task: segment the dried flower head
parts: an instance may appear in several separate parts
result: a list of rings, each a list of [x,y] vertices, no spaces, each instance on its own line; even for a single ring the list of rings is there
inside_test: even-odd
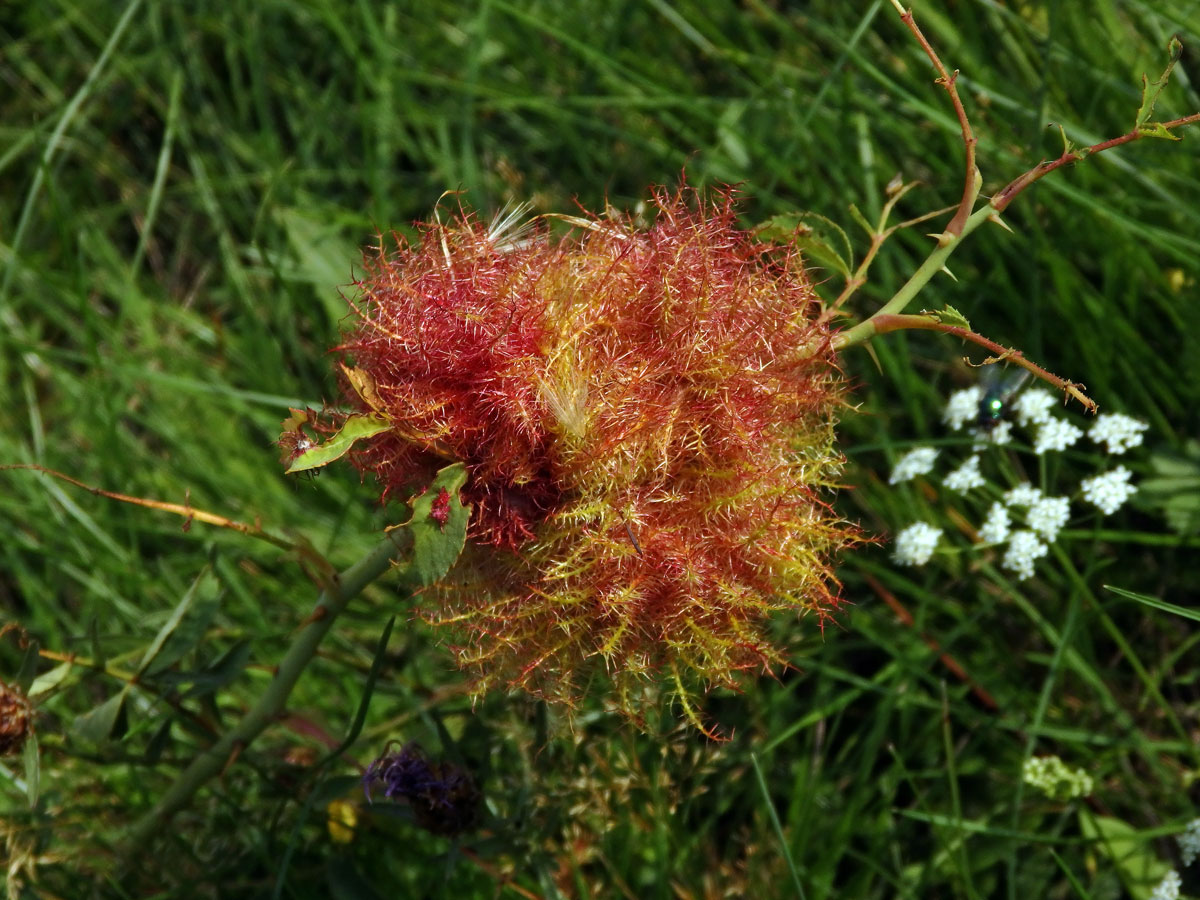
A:
[[[687,685],[732,684],[735,672],[785,662],[761,634],[764,617],[776,610],[813,613],[823,621],[840,606],[829,557],[855,539],[853,530],[831,511],[825,491],[834,484],[843,459],[833,448],[833,422],[843,398],[828,327],[808,276],[794,254],[768,248],[737,227],[729,194],[705,203],[682,191],[655,196],[656,219],[647,229],[620,218],[573,219],[575,236],[558,242],[539,230],[511,242],[468,216],[425,227],[419,240],[369,257],[354,307],[358,322],[341,347],[356,367],[352,402],[393,424],[352,456],[392,494],[405,497],[420,476],[449,459],[465,461],[471,477],[462,499],[474,505],[469,560],[433,591],[441,604],[430,616],[467,638],[456,651],[483,688],[503,680],[567,701],[578,695],[588,659],[603,659],[628,712],[635,712],[630,696],[647,672],[666,671],[691,718]]]
[[[32,708],[28,699],[17,687],[0,682],[0,757],[19,754],[33,729]]]

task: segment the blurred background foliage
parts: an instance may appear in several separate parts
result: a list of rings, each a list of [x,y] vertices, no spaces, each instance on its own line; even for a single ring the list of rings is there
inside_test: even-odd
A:
[[[111,850],[179,767],[252,702],[317,593],[293,559],[237,535],[97,498],[31,472],[4,472],[0,500],[0,611],[57,659],[77,662],[40,700],[41,796],[30,810],[17,764],[0,769],[0,811],[13,881],[46,896],[498,896],[1114,897],[1147,892],[1083,822],[1127,823],[1140,861],[1174,852],[1166,835],[1195,814],[1199,696],[1195,623],[1100,590],[1105,582],[1188,606],[1200,585],[1188,521],[1194,519],[1200,379],[1200,171],[1193,132],[1181,144],[1143,140],[1053,175],[1019,198],[1006,217],[1017,233],[977,232],[920,302],[963,310],[976,329],[1087,385],[1103,409],[1126,411],[1152,423],[1137,472],[1177,477],[1105,532],[1069,545],[1072,563],[1016,586],[964,559],[950,569],[896,572],[879,546],[844,561],[845,628],[819,634],[808,621],[776,623],[798,669],[711,698],[706,712],[732,739],[708,744],[665,710],[641,735],[604,711],[602,685],[570,733],[557,713],[520,696],[494,696],[472,710],[444,652],[383,578],[351,609],[292,698],[290,711],[121,874]],[[855,235],[850,203],[874,219],[893,175],[923,182],[900,205],[903,218],[958,202],[963,155],[956,121],[925,57],[886,2],[732,0],[116,3],[50,1],[0,9],[0,382],[0,463],[39,463],[113,491],[183,502],[307,538],[341,568],[359,558],[400,511],[382,508],[347,466],[305,482],[283,477],[274,444],[287,408],[334,399],[333,348],[361,248],[430,214],[448,190],[486,217],[507,202],[530,200],[535,213],[637,207],[653,183],[740,184],[746,225],[796,209],[824,213]],[[1188,48],[1156,110],[1162,120],[1200,110],[1194,60],[1200,44],[1200,5],[1189,1],[936,0],[917,7],[918,21],[953,68],[977,133],[985,195],[1062,146],[1053,122],[1084,144],[1131,129],[1143,72],[1159,73],[1170,34]],[[848,464],[844,511],[881,537],[937,499],[887,488],[889,460],[914,439],[937,438],[944,395],[974,378],[956,341],[894,334],[843,359],[857,406],[841,426]],[[412,740],[473,770],[487,802],[479,830],[454,839],[425,834],[400,807],[363,807],[351,777],[390,740]],[[108,699],[197,578],[203,601],[171,679],[134,690],[113,738],[93,742],[75,719]],[[1097,789],[1086,805],[1055,804],[1020,789],[1021,762],[1031,753],[1056,753],[1093,774]],[[852,312],[869,315],[928,253],[930,227],[902,233],[887,244]],[[308,764],[347,734],[385,621],[400,615],[363,731],[344,760],[314,779]],[[352,804],[353,839],[326,827],[326,803],[338,796]],[[22,656],[12,631],[0,649],[0,673],[11,681]],[[928,637],[964,665],[967,681],[941,665]]]

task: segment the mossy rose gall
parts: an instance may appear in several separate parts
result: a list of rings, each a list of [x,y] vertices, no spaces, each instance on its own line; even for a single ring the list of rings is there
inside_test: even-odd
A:
[[[557,241],[540,229],[514,240],[464,214],[449,224],[425,225],[418,241],[382,246],[368,258],[342,351],[347,358],[348,397],[358,410],[386,421],[390,427],[356,446],[352,460],[379,480],[385,497],[408,498],[446,460],[465,461],[470,477],[462,499],[474,507],[468,551],[449,577],[425,596],[427,618],[454,630],[458,660],[477,676],[480,690],[505,681],[560,700],[576,698],[589,661],[602,660],[627,712],[637,713],[632,691],[646,673],[664,672],[686,708],[690,688],[733,683],[735,672],[785,663],[763,637],[762,623],[773,611],[812,613],[821,622],[840,606],[830,556],[855,540],[855,533],[828,505],[843,458],[833,448],[834,415],[842,403],[842,386],[821,304],[797,255],[761,244],[737,226],[729,194],[707,201],[684,191],[656,194],[648,228],[617,218],[572,219],[573,236]]]

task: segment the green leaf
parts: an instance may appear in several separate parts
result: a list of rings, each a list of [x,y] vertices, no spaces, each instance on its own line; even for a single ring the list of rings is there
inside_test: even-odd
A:
[[[173,666],[188,653],[197,647],[205,637],[211,624],[220,608],[220,601],[215,597],[195,601],[189,613],[177,627],[143,674],[147,676],[155,676]]]
[[[922,310],[922,315],[927,315],[933,318],[938,322],[949,326],[962,328],[968,330],[972,330],[969,322],[964,315],[952,306],[948,305],[943,310]]]
[[[1141,136],[1176,141],[1181,141],[1182,137],[1173,133],[1169,130],[1160,122],[1155,122],[1137,126],[1137,131]]]
[[[1148,595],[1140,594],[1110,585],[1103,585],[1105,589],[1125,598],[1158,610],[1196,621],[1200,621],[1200,609],[1183,607],[1178,606]]]
[[[1135,127],[1139,132],[1153,136],[1165,136],[1174,137],[1160,125],[1149,126],[1159,128],[1165,134],[1153,134],[1144,128],[1148,123],[1159,95],[1167,83],[1171,72],[1181,56],[1183,47],[1178,38],[1172,37],[1168,44],[1168,61],[1166,67],[1159,78],[1151,82],[1143,73],[1142,80],[1143,84],[1141,104],[1137,112]]]
[[[1170,527],[1179,534],[1187,535],[1200,531],[1200,442],[1190,441],[1181,457],[1158,453],[1151,457],[1150,464],[1155,475],[1139,482],[1139,494],[1145,502],[1161,511]]]
[[[13,682],[25,695],[29,696],[31,686],[34,682],[39,658],[39,645],[37,641],[30,641]]]
[[[36,807],[40,791],[40,759],[39,746],[34,732],[30,730],[22,751],[22,758],[26,795],[31,809]]]
[[[126,685],[122,690],[89,712],[79,716],[74,721],[72,730],[78,737],[93,743],[101,743],[114,736],[119,738],[125,732],[125,703],[129,689]]]
[[[966,317],[955,308],[947,304],[942,313],[942,321],[947,324],[971,330],[970,324]]]
[[[853,270],[853,250],[847,235],[839,225],[826,217],[812,212],[796,214],[785,214],[772,217],[757,228],[756,233],[760,239],[782,244],[790,243],[796,247],[806,256],[819,263],[837,269],[844,277],[849,277]]]
[[[1152,843],[1141,836],[1137,830],[1125,822],[1117,818],[1080,814],[1081,831],[1087,837],[1096,841],[1096,847],[1112,861],[1133,900],[1148,900],[1154,889],[1171,868],[1167,863],[1159,860]]]
[[[164,672],[159,680],[164,684],[192,684],[185,696],[190,698],[210,693],[236,679],[241,673],[248,662],[251,652],[251,643],[249,639],[242,639],[233,644],[213,665],[196,672]]]
[[[456,561],[464,546],[470,507],[461,504],[460,491],[467,479],[466,467],[461,463],[456,463],[440,470],[427,490],[412,501],[413,516],[406,525],[413,538],[412,559],[400,567],[402,578],[420,586],[433,584],[444,576]]]
[[[35,677],[26,695],[32,698],[47,693],[55,688],[64,681],[74,668],[73,663],[69,662],[64,662],[52,669]]]
[[[322,467],[340,458],[347,453],[356,441],[377,435],[391,427],[390,421],[377,415],[362,415],[356,414],[349,417],[338,433],[322,443],[306,450],[297,456],[286,471],[289,474]]]
[[[146,672],[159,657],[162,650],[184,619],[192,604],[200,585],[209,571],[207,567],[193,580],[191,585],[177,604],[166,622],[159,630],[151,644],[144,654],[135,674],[139,676]],[[169,660],[164,664],[160,664],[157,668],[161,670],[176,660]],[[176,659],[183,654],[179,653]]]
[[[874,225],[870,223],[856,205],[852,203],[849,207],[851,216],[866,232],[868,236],[873,237],[876,235],[876,229]]]

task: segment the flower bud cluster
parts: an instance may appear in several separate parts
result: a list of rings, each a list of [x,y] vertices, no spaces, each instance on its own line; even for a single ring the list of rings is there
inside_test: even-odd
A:
[[[1088,796],[1093,792],[1093,778],[1082,769],[1070,769],[1059,756],[1052,756],[1031,757],[1025,763],[1022,776],[1024,782],[1035,787],[1049,798],[1062,801]]]

